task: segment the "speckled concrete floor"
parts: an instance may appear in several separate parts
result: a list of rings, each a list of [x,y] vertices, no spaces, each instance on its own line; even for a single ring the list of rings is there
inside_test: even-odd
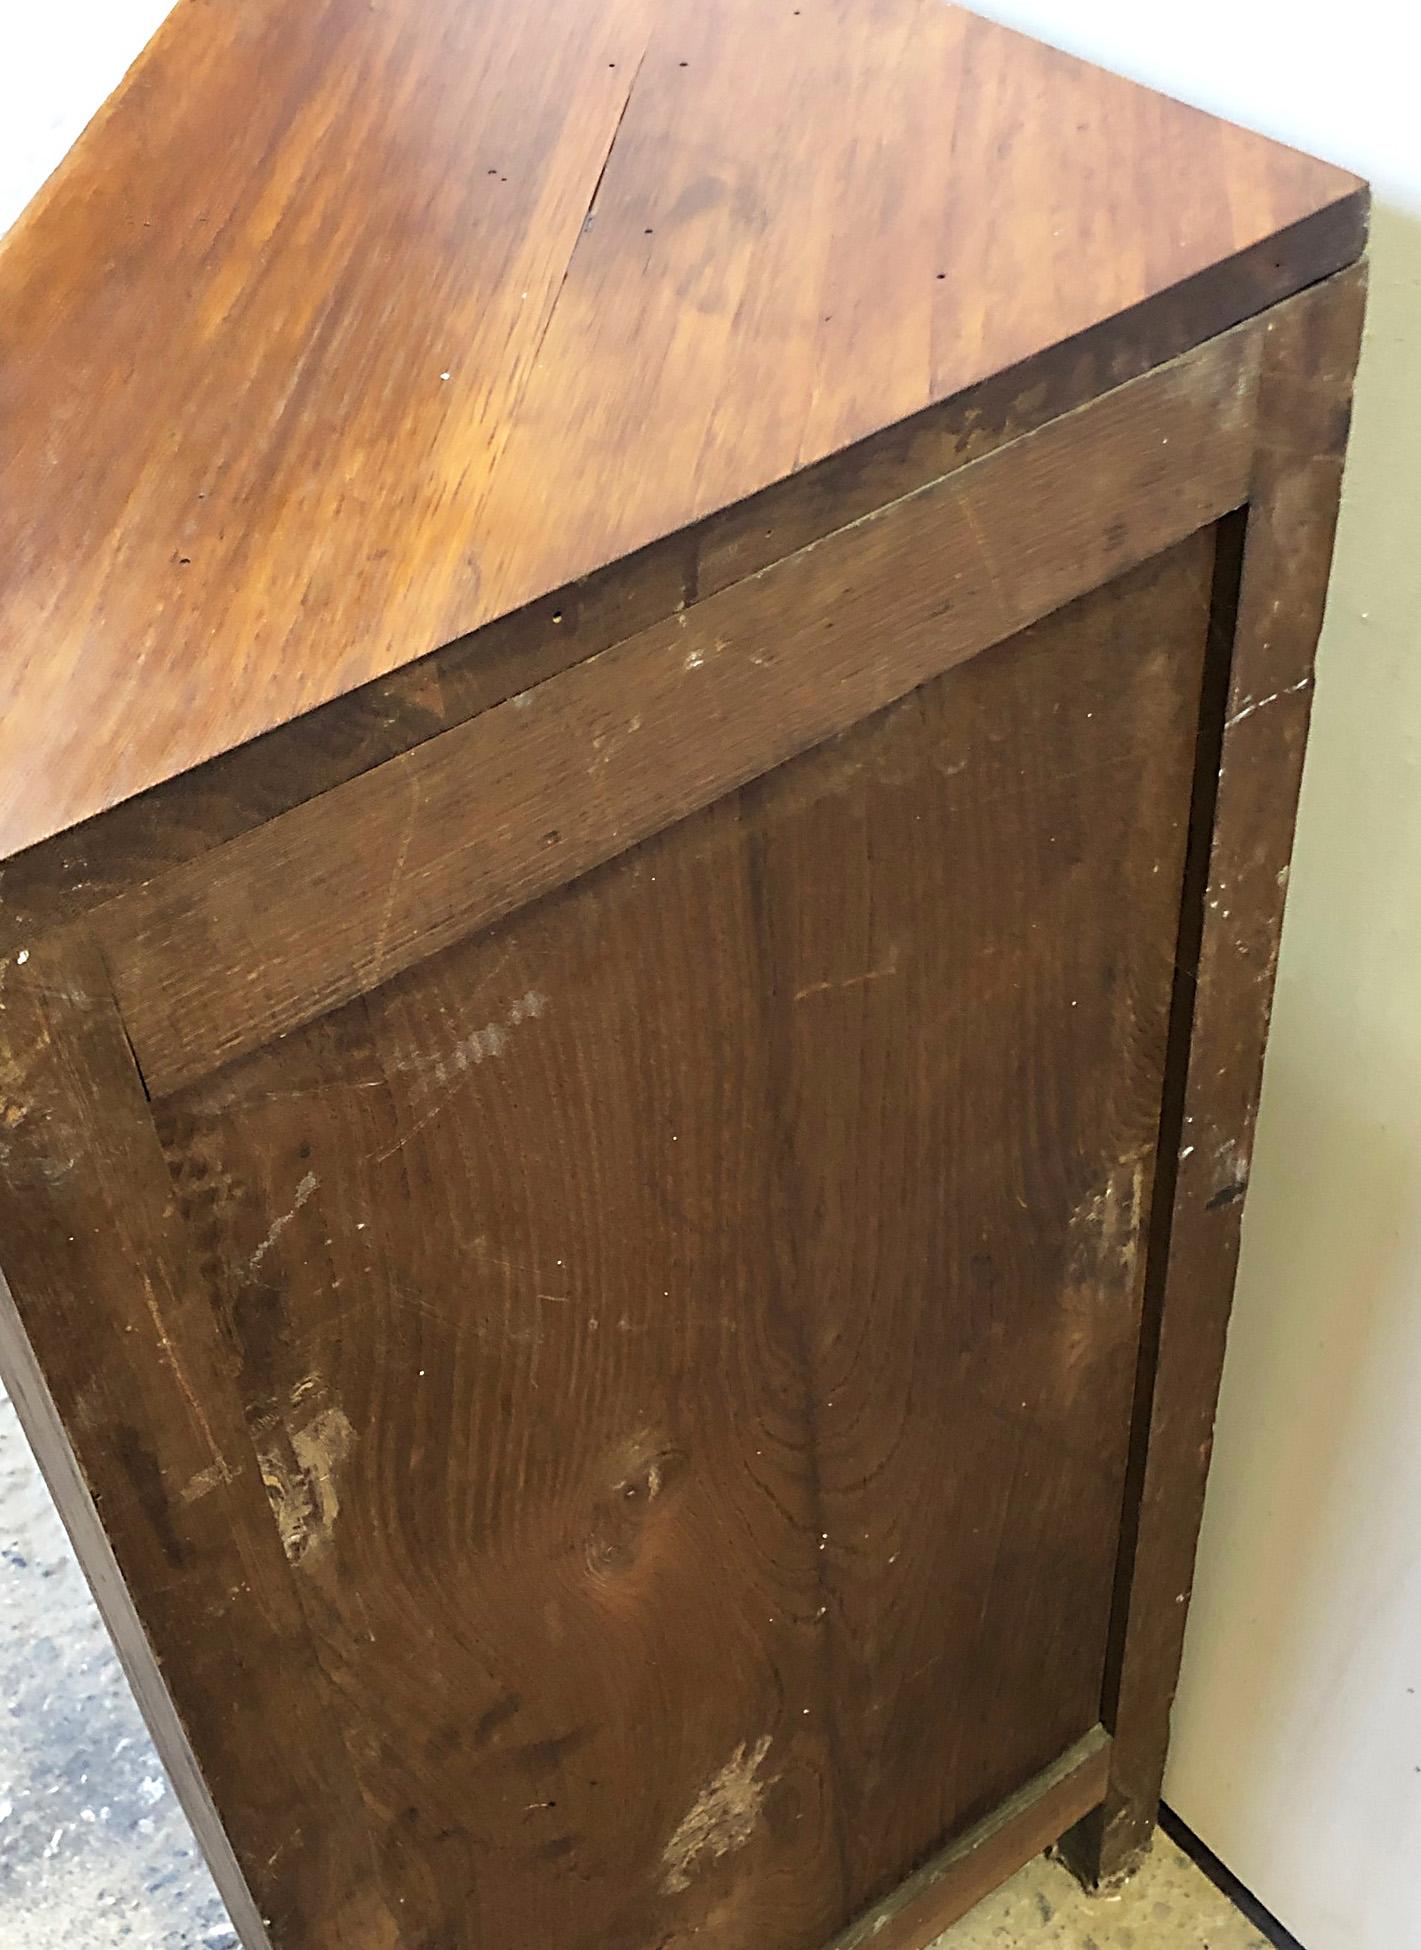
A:
[[[236,1940],[141,1721],[8,1400],[0,1393],[0,1945],[5,1950],[236,1950]],[[1142,1875],[1118,1899],[1087,1898],[1064,1870],[1043,1857],[941,1938],[937,1950],[1265,1950],[1265,1941],[1170,1842],[1160,1837]]]
[[[1037,1859],[939,1939],[933,1950],[1270,1950],[1267,1941],[1168,1838],[1158,1833],[1145,1866],[1117,1897],[1088,1896],[1063,1867],[1046,1857]]]
[[[237,1942],[150,1742],[8,1399],[0,1391],[0,1946],[12,1950],[235,1950]]]

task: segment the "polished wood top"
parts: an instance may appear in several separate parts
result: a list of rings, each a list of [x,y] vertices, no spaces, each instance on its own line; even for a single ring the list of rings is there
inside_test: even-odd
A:
[[[1267,253],[1271,297],[1325,274],[1360,247],[1364,194],[1356,179],[933,0],[538,0],[520,7],[461,0],[181,0],[153,43],[0,249],[0,856],[54,833],[935,403],[1112,319],[1120,333],[1186,279],[1198,338],[1262,303],[1243,272]]]

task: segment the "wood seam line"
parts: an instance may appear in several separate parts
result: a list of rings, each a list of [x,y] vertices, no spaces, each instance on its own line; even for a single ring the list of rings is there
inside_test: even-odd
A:
[[[598,198],[620,136],[655,33],[654,25],[649,29],[629,82],[581,220],[559,278],[557,289],[549,306],[508,418],[510,422],[516,418],[537,367],[581,245],[595,211]]]

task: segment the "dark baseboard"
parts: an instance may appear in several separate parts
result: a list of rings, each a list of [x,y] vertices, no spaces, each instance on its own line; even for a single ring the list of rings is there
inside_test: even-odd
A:
[[[1280,1923],[1172,1810],[1162,1805],[1160,1812],[1160,1826],[1169,1837],[1277,1950],[1304,1950],[1304,1946]]]

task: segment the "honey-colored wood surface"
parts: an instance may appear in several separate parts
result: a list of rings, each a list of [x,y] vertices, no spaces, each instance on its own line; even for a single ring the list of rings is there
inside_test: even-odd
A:
[[[813,1950],[1093,1732],[1106,1657],[1213,549],[1208,530],[577,881],[147,1109],[100,977],[60,941],[5,972],[6,1262],[17,1305],[256,1900],[282,1950],[644,1949],[685,1938]],[[76,1110],[111,1095],[128,1109],[103,1135],[102,1172],[76,1142]],[[337,1846],[348,1853],[346,1909],[321,1899]],[[226,1648],[278,1670],[233,1690]],[[56,1220],[82,1244],[81,1278],[52,1245]],[[96,1281],[107,1332],[84,1331]]]
[[[0,249],[0,855],[18,850],[945,399],[1102,329],[1125,357],[1182,287],[1199,338],[1346,262],[1359,250],[1365,197],[1353,179],[930,0],[617,0],[493,8],[452,0],[248,0],[240,7],[181,0],[148,53]]]

